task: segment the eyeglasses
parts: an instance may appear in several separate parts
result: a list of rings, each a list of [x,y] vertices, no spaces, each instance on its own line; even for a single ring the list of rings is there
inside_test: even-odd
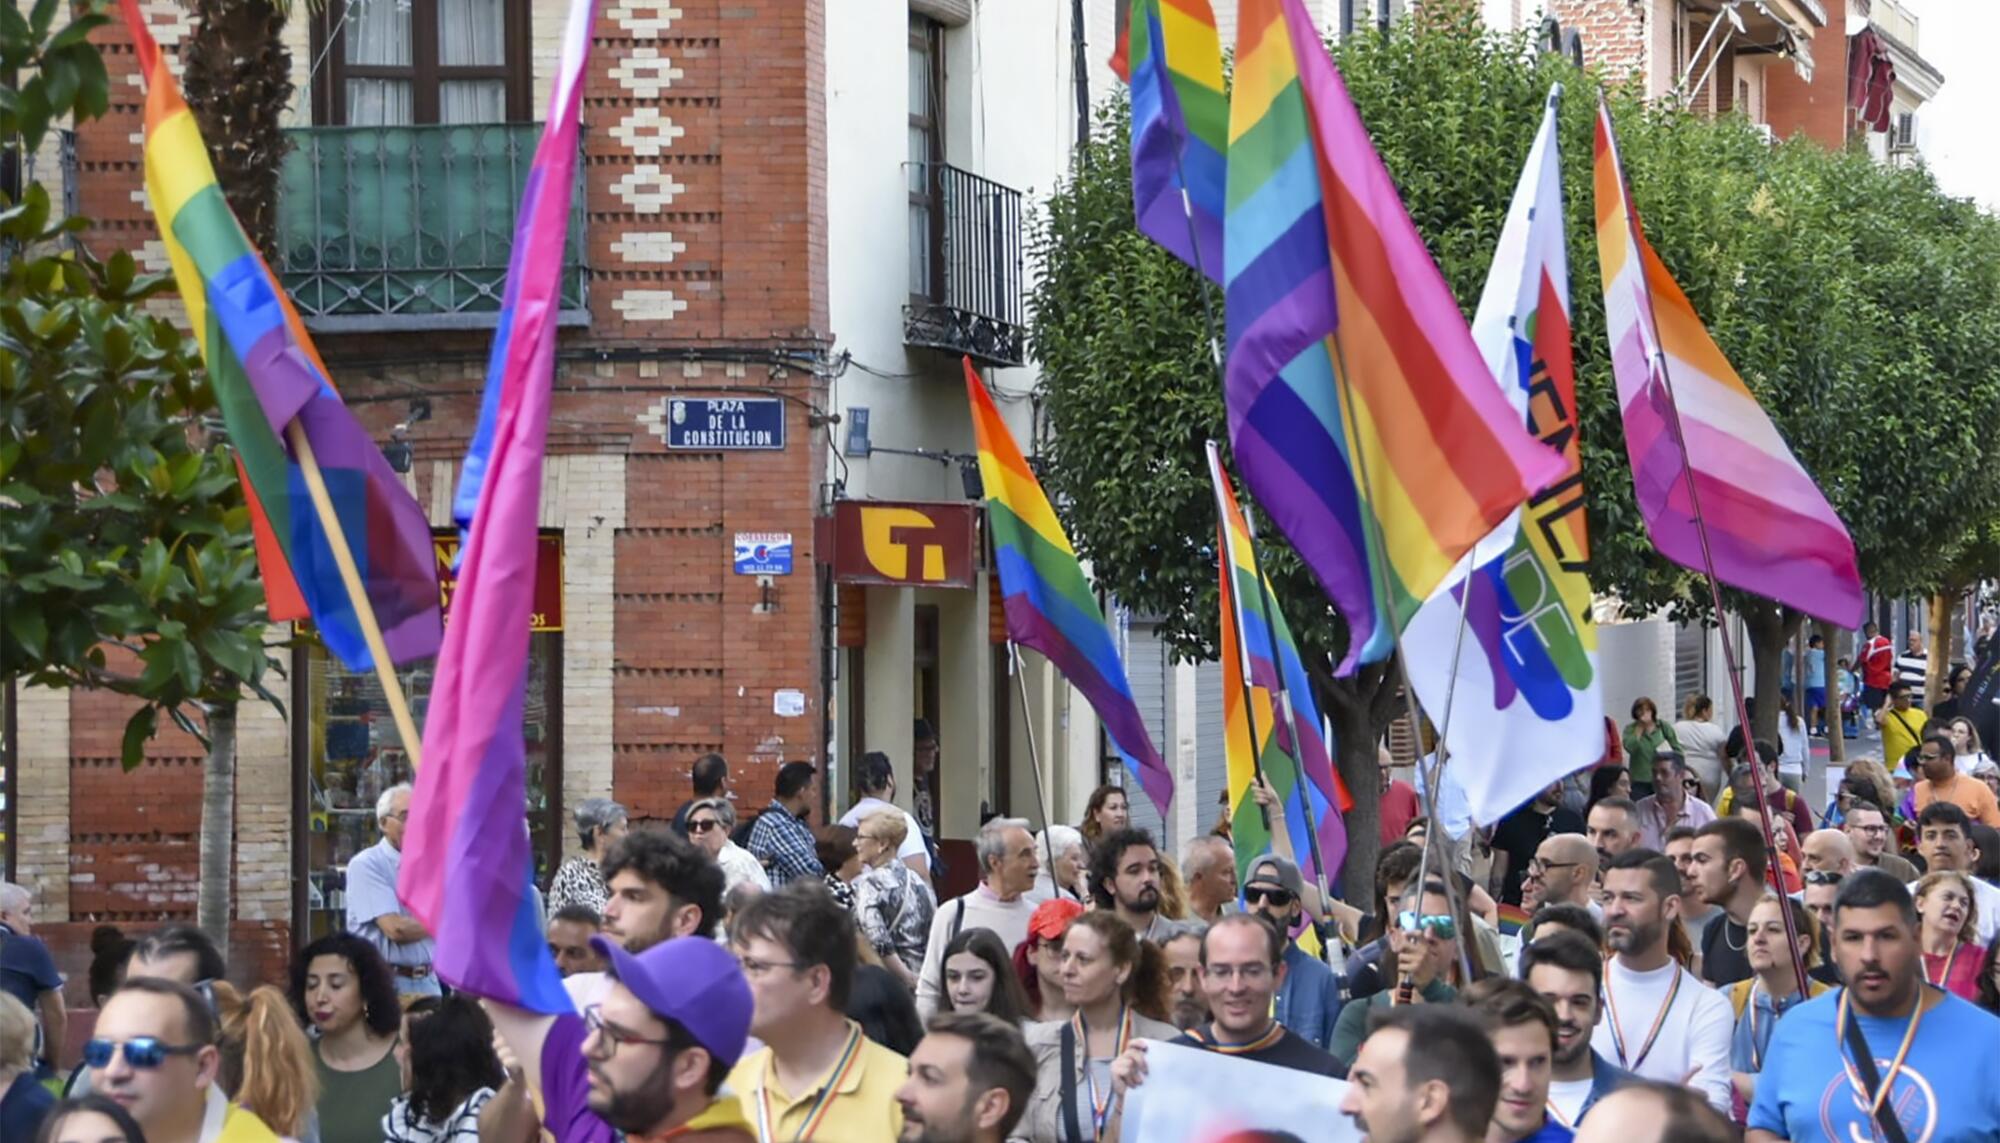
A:
[[[1544,874],[1549,871],[1559,869],[1572,868],[1582,864],[1578,862],[1561,862],[1553,863],[1545,862],[1538,858],[1532,858],[1527,865],[1527,872],[1531,874]]]
[[[1842,883],[1843,874],[1835,871],[1807,871],[1804,875],[1804,884],[1819,886],[1837,886]]]
[[[122,1050],[127,1065],[136,1070],[152,1070],[161,1067],[168,1057],[178,1055],[194,1055],[200,1052],[203,1046],[198,1044],[172,1045],[156,1037],[145,1036],[122,1041],[94,1037],[83,1045],[83,1061],[92,1068],[101,1069],[110,1066],[112,1059]]]
[[[1244,890],[1244,897],[1247,904],[1254,905],[1264,902],[1280,907],[1291,905],[1296,898],[1291,891],[1282,888],[1250,887]]]
[[[622,1045],[637,1044],[670,1047],[673,1041],[666,1038],[646,1038],[607,1022],[602,1017],[600,1005],[590,1005],[584,1009],[583,1015],[588,1032],[584,1046],[585,1053],[596,1060],[610,1059]]]
[[[750,957],[739,955],[737,959],[742,970],[747,977],[760,978],[779,968],[797,970],[804,966],[794,961],[765,961]]]
[[[1450,940],[1456,937],[1456,920],[1448,915],[1420,915],[1413,911],[1406,911],[1399,914],[1398,921],[1399,926],[1403,931],[1413,933],[1421,931],[1438,940]]]
[[[719,820],[712,818],[688,821],[687,827],[690,834],[702,834],[720,826]]]

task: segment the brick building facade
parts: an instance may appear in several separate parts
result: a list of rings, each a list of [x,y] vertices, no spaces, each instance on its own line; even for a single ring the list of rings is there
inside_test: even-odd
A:
[[[828,329],[824,10],[822,0],[612,0],[599,10],[585,101],[584,180],[571,243],[576,270],[557,367],[542,527],[563,542],[561,631],[536,636],[543,700],[542,795],[533,805],[549,862],[575,846],[562,808],[588,796],[615,796],[638,818],[667,816],[686,795],[688,764],[710,750],[730,757],[746,810],[764,804],[777,762],[822,756],[822,620],[811,527],[822,494]],[[540,120],[566,4],[553,0],[361,0],[316,18],[297,8],[289,34],[299,93],[284,195],[321,209],[282,210],[280,266],[345,397],[380,442],[404,444],[409,488],[441,529],[478,402],[491,326],[494,253],[473,253],[451,204],[504,205],[503,235],[512,231],[511,196],[535,129],[465,117],[436,125],[365,114],[368,85],[437,86],[452,106],[451,55],[491,48],[452,44],[451,17],[482,8],[505,17],[506,101]],[[39,928],[62,953],[79,1004],[90,926],[194,918],[203,751],[191,737],[164,730],[134,773],[117,765],[126,708],[111,696],[21,690],[15,697],[14,874],[37,892]],[[334,913],[313,840],[346,813],[365,823],[374,792],[398,775],[401,743],[360,685],[305,650],[293,655],[291,722],[253,699],[241,708],[234,971],[245,978],[274,978],[313,909]],[[114,28],[100,34],[113,82],[112,113],[76,132],[66,186],[99,246],[133,248],[151,268],[165,269],[140,186],[140,91],[129,44]],[[784,446],[747,451],[667,447],[675,400],[774,401]],[[443,47],[417,36],[409,79],[338,79],[380,19],[442,20]],[[791,533],[797,570],[766,585],[731,572],[736,532]],[[411,227],[410,241],[334,267],[328,251],[363,248],[366,225]],[[169,0],[142,5],[170,54],[187,32],[187,15]],[[333,799],[319,776],[339,755],[372,776]],[[384,183],[357,184],[364,151]],[[803,713],[776,695],[802,692]]]

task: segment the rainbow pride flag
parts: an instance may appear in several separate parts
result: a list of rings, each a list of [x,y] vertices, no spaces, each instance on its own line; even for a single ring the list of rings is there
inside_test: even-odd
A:
[[[1844,525],[1705,328],[1686,296],[1646,240],[1625,180],[1609,110],[1600,94],[1594,153],[1596,228],[1609,340],[1637,502],[1655,547],[1670,560],[1699,573],[1706,570],[1690,487],[1697,488],[1717,580],[1850,628],[1861,620],[1864,604],[1855,547]]]
[[[1173,793],[1172,775],[1150,737],[1136,703],[1124,668],[1101,611],[1058,518],[968,358],[964,368],[997,572],[1000,577],[1008,638],[1045,656],[1092,705],[1130,776],[1136,780],[1164,816]]]
[[[1215,442],[1209,441],[1207,455],[1218,508],[1218,556],[1225,751],[1228,794],[1239,880],[1246,880],[1257,857],[1272,850],[1273,836],[1249,791],[1259,765],[1282,804],[1287,834],[1297,852],[1290,854],[1310,882],[1322,871],[1329,883],[1337,876],[1348,845],[1341,813],[1353,804],[1335,772],[1308,676],[1289,627],[1275,603],[1257,563],[1252,536]],[[1317,838],[1323,869],[1315,867],[1308,834]]]
[[[211,378],[244,484],[270,617],[275,621],[311,618],[328,649],[350,670],[368,670],[374,665],[329,542],[285,433],[296,421],[316,459],[391,659],[399,663],[435,654],[441,637],[440,594],[429,527],[422,510],[333,388],[327,370],[279,283],[247,238],[217,184],[205,143],[135,0],[120,1],[144,81],[144,183],[184,306]]]
[[[562,257],[579,153],[580,107],[594,0],[572,0],[547,118],[524,189],[488,379],[486,458],[443,650],[439,658],[399,877],[398,895],[436,940],[433,961],[440,977],[456,989],[535,1012],[558,1014],[574,1011],[545,941],[532,890],[532,860],[525,820],[526,772],[522,723],[537,563],[539,507],[554,366]]]
[[[1461,558],[1532,494],[1560,478],[1563,458],[1536,442],[1495,385],[1448,287],[1416,231],[1301,0],[1246,0],[1241,4],[1227,155],[1225,262],[1228,355],[1224,392],[1235,458],[1247,486],[1310,567],[1350,627],[1340,673],[1387,656],[1397,633]]]
[[[1532,433],[1563,455],[1564,477],[1536,496],[1469,557],[1470,575],[1453,577],[1424,603],[1403,635],[1410,680],[1426,710],[1444,726],[1452,771],[1479,822],[1491,825],[1562,777],[1594,762],[1603,751],[1603,710],[1592,608],[1569,313],[1569,287],[1557,126],[1560,86],[1552,90],[1507,214],[1492,265],[1471,326],[1497,386]]]
[[[1132,0],[1125,40],[1131,104],[1131,168],[1136,227],[1184,262],[1220,284],[1223,271],[1222,236],[1228,115],[1217,21],[1208,0]]]

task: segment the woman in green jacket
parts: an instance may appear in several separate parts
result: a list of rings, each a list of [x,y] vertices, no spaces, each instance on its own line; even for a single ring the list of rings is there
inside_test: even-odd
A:
[[[1623,739],[1634,797],[1644,797],[1654,793],[1654,767],[1656,754],[1663,748],[1678,754],[1682,751],[1673,727],[1659,720],[1657,707],[1652,699],[1643,696],[1635,700],[1631,708],[1632,722],[1624,728]]]

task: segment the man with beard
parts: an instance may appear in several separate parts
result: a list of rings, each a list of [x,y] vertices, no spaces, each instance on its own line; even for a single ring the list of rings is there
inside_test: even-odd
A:
[[[613,944],[634,955],[673,937],[711,936],[723,915],[722,900],[724,877],[720,867],[692,843],[662,828],[632,829],[609,849],[602,867],[610,895],[603,913],[602,934]],[[580,1011],[601,1000],[609,979],[605,973],[578,973],[565,979],[565,985]]]
[[[900,1143],[1002,1143],[1024,1113],[1037,1079],[1037,1063],[1018,1028],[987,1013],[946,1013],[931,1020],[927,1034],[910,1057],[908,1078],[896,1094],[904,1116]]]
[[[1556,1043],[1552,1058],[1548,1105],[1553,1117],[1574,1128],[1600,1099],[1637,1078],[1608,1061],[1592,1047],[1592,1034],[1601,1021],[1604,961],[1596,948],[1576,934],[1559,933],[1536,940],[1521,953],[1521,977],[1525,983],[1552,1006],[1556,1015]]]
[[[1583,817],[1559,804],[1563,787],[1559,781],[1544,789],[1534,800],[1502,818],[1493,831],[1491,846],[1495,860],[1492,873],[1493,883],[1501,904],[1522,905],[1522,886],[1541,847],[1549,840],[1560,835],[1580,835],[1586,826]]]
[[[1276,985],[1276,1019],[1283,1026],[1321,1048],[1329,1047],[1342,1005],[1337,980],[1328,965],[1286,939],[1283,949],[1283,982]],[[1247,909],[1273,924],[1281,934],[1290,934],[1300,915],[1304,890],[1302,875],[1295,864],[1283,857],[1271,853],[1255,859],[1243,892]]]
[[[1878,868],[1905,883],[1917,880],[1919,872],[1914,865],[1891,848],[1894,835],[1882,807],[1872,802],[1857,800],[1847,808],[1843,822],[1843,829],[1854,843],[1856,866]]]
[[[1988,826],[2000,826],[2000,804],[1982,780],[1958,772],[1956,761],[1956,748],[1951,739],[1941,734],[1927,733],[1920,744],[1918,757],[1922,778],[1913,788],[1913,803],[1919,814],[1933,802],[1947,802],[1960,806],[1972,820]]]
[[[1604,875],[1604,905],[1608,947],[1616,954],[1607,965],[1603,988],[1606,1018],[1593,1033],[1593,1047],[1640,1077],[1696,1087],[1718,1111],[1728,1113],[1731,1097],[1729,1054],[1733,1020],[1728,999],[1702,983],[1668,954],[1669,928],[1678,921],[1681,888],[1679,874],[1671,861],[1654,851],[1630,850],[1615,857]]]
[[[1598,853],[1581,833],[1556,833],[1540,842],[1525,870],[1528,879],[1539,887],[1538,908],[1551,905],[1568,904],[1586,908],[1601,921],[1601,907],[1591,899],[1591,891],[1598,873]]]
[[[1688,863],[1701,901],[1719,908],[1721,914],[1710,920],[1700,934],[1701,976],[1713,985],[1722,986],[1749,979],[1753,972],[1746,953],[1750,914],[1765,893],[1766,853],[1759,828],[1737,817],[1712,822],[1698,829]]]
[[[704,1143],[750,1143],[755,1137],[736,1096],[719,1094],[725,1077],[744,1049],[753,1011],[750,989],[734,957],[706,937],[677,938],[657,944],[635,956],[601,935],[591,943],[610,963],[610,983],[601,1002],[585,1009],[583,1015],[543,1016],[488,1002],[497,1027],[514,1048],[526,1083],[542,1093],[546,1128],[562,1143],[608,1143],[665,1137]],[[539,1053],[520,1050],[528,1043],[540,1043]]]
[[[1601,868],[1608,868],[1612,858],[1639,847],[1641,834],[1641,822],[1636,804],[1629,799],[1620,797],[1606,797],[1592,806],[1587,818],[1586,835],[1590,843],[1598,850]]]
[[[1548,1105],[1558,1021],[1552,1005],[1519,980],[1496,977],[1474,983],[1460,999],[1485,1021],[1500,1067],[1498,1099],[1485,1138],[1487,1143],[1570,1143],[1572,1128],[1550,1113]]]
[[[1209,1010],[1202,990],[1201,949],[1207,926],[1198,921],[1170,922],[1172,929],[1166,935],[1161,947],[1167,965],[1172,1006],[1171,1023],[1183,1030],[1195,1027],[1209,1020]]]
[[[1789,1011],[1773,1033],[1748,1120],[1747,1143],[1835,1143],[1888,1137],[1920,1142],[1990,1139],[2000,1119],[2000,1054],[1989,1049],[2000,1032],[2000,1020],[1924,981],[1915,905],[1908,891],[1887,874],[1865,869],[1844,880],[1835,902],[1835,953],[1848,986],[1806,1002]]]
[[[1371,1143],[1478,1143],[1486,1137],[1500,1089],[1499,1063],[1483,1027],[1469,1012],[1455,1007],[1430,1004],[1400,1007],[1385,1013],[1358,1053],[1341,1106]]]
[[[1115,831],[1103,837],[1093,851],[1089,873],[1089,887],[1096,909],[1113,910],[1119,919],[1125,921],[1142,940],[1158,943],[1161,934],[1155,927],[1164,922],[1159,918],[1161,862],[1151,835],[1144,830],[1128,828]]]

